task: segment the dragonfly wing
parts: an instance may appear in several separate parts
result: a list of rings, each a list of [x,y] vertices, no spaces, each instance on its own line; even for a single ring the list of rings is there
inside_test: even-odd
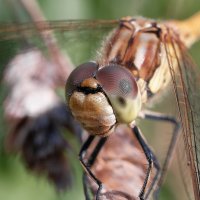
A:
[[[189,55],[188,55],[186,47],[183,44],[177,37],[173,37],[171,33],[165,39],[169,41],[164,42],[171,75],[174,88],[174,91],[178,107],[180,121],[181,121],[182,130],[181,137],[179,143],[179,148],[181,145],[181,143],[184,143],[184,149],[180,150],[181,156],[185,157],[187,162],[184,166],[184,174],[181,175],[184,176],[185,172],[189,171],[193,188],[194,194],[195,199],[199,199],[200,193],[200,148],[199,150],[200,142],[200,104],[199,106],[200,98],[200,73],[198,69],[192,61]],[[180,160],[183,162],[183,159]]]
[[[46,31],[57,31],[61,32],[70,31],[78,30],[76,31],[91,30],[89,31],[95,30],[99,30],[99,31],[112,28],[116,26],[119,22],[118,20],[67,20],[65,21],[42,21],[31,23],[23,23],[19,24],[13,23],[1,23],[0,26],[0,40],[2,40],[14,38],[18,38],[21,36],[17,33],[23,32],[25,34],[30,35],[34,35],[35,33],[36,32],[41,31],[39,32]]]
[[[115,27],[118,22],[117,20],[104,21],[100,20],[72,20],[68,21],[41,22],[34,23],[20,24],[0,24],[0,50],[5,55],[1,56],[3,63],[7,64],[8,62],[15,54],[30,48],[31,47],[36,47],[40,49],[47,55],[52,58],[55,54],[55,47],[61,50],[71,58],[75,64],[79,64],[86,61],[91,59],[91,54],[93,57],[96,53],[95,49],[101,45],[101,41],[108,32]]]

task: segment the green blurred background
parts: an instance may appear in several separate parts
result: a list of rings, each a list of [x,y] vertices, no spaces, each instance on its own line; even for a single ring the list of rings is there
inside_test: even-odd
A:
[[[124,16],[141,16],[158,19],[182,19],[186,18],[200,10],[200,0],[118,0],[43,0],[37,0],[47,20],[86,19],[118,19]],[[0,200],[31,200],[35,199],[40,200],[49,200],[68,199],[79,200],[84,199],[81,180],[82,169],[78,161],[77,153],[79,148],[77,142],[72,138],[70,138],[74,144],[76,151],[75,153],[71,153],[70,157],[72,162],[71,164],[76,175],[74,181],[73,187],[69,189],[69,191],[64,194],[57,194],[54,189],[54,187],[47,182],[45,178],[39,178],[28,172],[25,168],[19,157],[6,154],[4,150],[4,137],[6,133],[6,127],[1,115],[0,126]],[[0,22],[7,22],[11,21],[10,12],[7,4],[5,4],[5,0],[0,0]],[[170,188],[170,185],[166,185],[163,190],[160,199],[164,200],[176,198]],[[190,51],[195,61],[200,65],[200,58],[199,54],[200,48],[200,43],[196,43]],[[7,60],[1,56],[0,58],[1,72],[2,73],[4,67],[7,62]],[[1,96],[3,96],[4,90],[1,86]],[[19,11],[19,16],[21,13],[21,17],[23,20],[23,12]],[[2,114],[2,105],[0,108]],[[3,46],[1,48],[3,51]]]

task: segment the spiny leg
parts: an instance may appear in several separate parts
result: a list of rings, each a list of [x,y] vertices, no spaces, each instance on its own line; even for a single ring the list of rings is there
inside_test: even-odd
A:
[[[145,179],[139,195],[140,199],[143,200],[145,199],[145,191],[150,177],[151,171],[154,165],[157,171],[156,174],[157,177],[159,174],[159,165],[155,156],[151,150],[146,143],[142,136],[141,132],[136,125],[132,128],[132,130],[141,146],[145,154],[146,158],[148,162],[148,166]]]
[[[164,121],[173,124],[174,126],[171,139],[169,145],[167,152],[167,153],[162,169],[162,173],[157,183],[157,188],[154,194],[154,198],[157,199],[158,199],[158,195],[160,188],[163,183],[164,179],[166,175],[167,170],[169,166],[171,158],[175,148],[177,139],[179,134],[180,124],[175,117],[160,113],[151,111],[143,111],[140,113],[140,117],[146,119],[160,121]],[[148,197],[151,192],[157,180],[157,177],[155,176],[148,191],[146,195],[146,198],[149,198]]]
[[[82,179],[83,183],[83,186],[85,198],[86,200],[90,200],[91,199],[89,193],[90,193],[90,189],[88,185],[89,185],[88,178],[86,172],[84,172],[83,175]]]
[[[87,166],[91,168],[95,161],[100,151],[104,145],[105,142],[107,141],[108,137],[103,137],[105,138],[100,138],[100,141],[99,139],[98,143],[93,151],[90,156],[87,162]],[[90,189],[88,185],[89,183],[88,184],[88,179],[86,173],[84,173],[83,176],[84,191],[86,198],[86,200],[87,200],[91,199],[89,197],[89,191]]]
[[[79,155],[79,159],[84,168],[86,173],[97,183],[98,187],[98,189],[96,195],[96,200],[99,200],[100,193],[102,188],[102,184],[100,180],[97,179],[90,169],[91,167],[94,163],[100,151],[105,143],[107,139],[107,137],[101,138],[95,148],[91,154],[89,159],[88,160],[86,164],[84,161],[84,156],[89,148],[93,141],[95,136],[89,136],[88,138],[83,145],[80,151]],[[83,177],[84,183],[84,189],[86,200],[89,200],[89,198],[87,182],[85,173]]]
[[[98,143],[93,151],[90,156],[88,160],[87,166],[88,164],[89,168],[90,166],[91,168],[94,163],[100,151],[104,145],[108,138],[109,137],[102,137],[104,138],[100,138],[100,141],[99,139]]]

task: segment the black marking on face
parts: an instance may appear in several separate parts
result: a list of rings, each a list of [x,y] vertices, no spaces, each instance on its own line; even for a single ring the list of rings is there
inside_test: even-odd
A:
[[[99,92],[103,92],[102,88],[99,84],[97,87],[97,88],[83,87],[79,86],[77,87],[77,91],[80,92],[84,93],[85,95],[98,93]]]

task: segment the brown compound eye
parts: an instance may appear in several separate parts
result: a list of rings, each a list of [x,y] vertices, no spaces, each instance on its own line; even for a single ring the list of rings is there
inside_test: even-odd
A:
[[[125,68],[118,65],[109,65],[111,66],[106,66],[99,70],[96,75],[96,78],[100,83],[105,92],[111,95],[114,95],[126,98],[133,98],[133,99],[137,96],[138,92],[138,87],[136,82],[134,78],[130,72]]]
[[[137,84],[135,79],[129,71],[125,68],[121,66],[117,65],[108,65],[99,70],[96,75],[96,78],[105,92],[109,99],[112,105],[114,111],[119,122],[128,123],[132,122],[137,116],[141,108],[141,99]]]
[[[68,78],[65,88],[66,98],[68,102],[70,96],[73,92],[80,84],[83,80],[88,79],[86,78],[94,77],[98,69],[98,64],[94,62],[89,62],[80,65],[72,71],[72,72]]]

